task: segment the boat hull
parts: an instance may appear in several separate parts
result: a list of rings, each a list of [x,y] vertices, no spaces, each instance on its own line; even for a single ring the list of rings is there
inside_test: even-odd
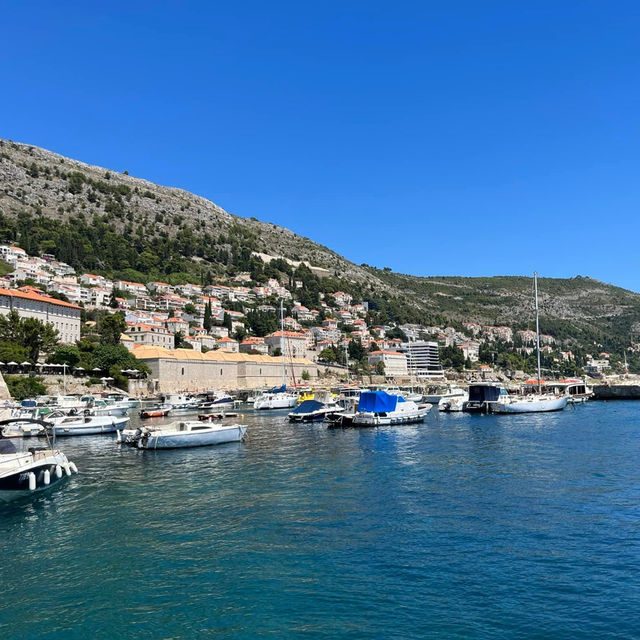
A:
[[[129,418],[119,419],[115,418],[108,422],[104,422],[99,424],[73,425],[57,425],[51,428],[52,432],[58,437],[92,435],[96,435],[109,433],[113,433],[123,428],[128,423]]]
[[[170,449],[216,445],[241,441],[244,437],[246,430],[246,426],[242,425],[233,425],[223,429],[216,429],[215,431],[201,432],[194,431],[169,433],[149,433],[147,437],[142,437],[138,442],[137,446],[141,449],[153,450],[158,449]]]
[[[493,413],[513,414],[516,413],[531,413],[550,412],[563,410],[567,404],[567,397],[562,397],[557,398],[534,400],[517,400],[512,402],[504,403],[498,402],[494,403],[491,409]]]

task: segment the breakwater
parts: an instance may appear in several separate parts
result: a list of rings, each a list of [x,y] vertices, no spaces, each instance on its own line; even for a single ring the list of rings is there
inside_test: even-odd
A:
[[[599,400],[632,399],[640,399],[640,385],[593,385],[594,399]]]

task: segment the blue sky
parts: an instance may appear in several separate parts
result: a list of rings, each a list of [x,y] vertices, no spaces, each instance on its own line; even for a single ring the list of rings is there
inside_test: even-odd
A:
[[[42,146],[62,154],[203,195],[233,213],[280,224],[336,250],[352,260],[420,275],[539,274],[557,277],[586,275],[640,291],[640,273],[634,247],[639,236],[640,170],[640,3],[591,1],[323,2],[216,2],[2,2],[3,36],[0,40],[3,96],[0,100],[0,137]]]

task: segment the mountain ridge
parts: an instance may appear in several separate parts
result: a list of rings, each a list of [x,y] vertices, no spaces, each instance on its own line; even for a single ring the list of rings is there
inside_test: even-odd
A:
[[[66,157],[33,145],[0,139],[0,242],[30,243],[34,251],[51,252],[76,268],[159,277],[180,274],[198,279],[226,277],[237,271],[257,269],[253,252],[279,255],[329,270],[330,276],[316,286],[335,290],[338,285],[370,303],[380,320],[462,324],[465,320],[528,327],[532,321],[531,276],[417,276],[402,274],[364,264],[356,265],[329,248],[275,224],[232,214],[205,198],[178,187],[167,186]],[[578,340],[618,349],[636,340],[640,331],[640,294],[583,276],[571,278],[539,278],[542,320],[561,336],[570,339],[573,325]],[[129,240],[125,247],[121,236]]]

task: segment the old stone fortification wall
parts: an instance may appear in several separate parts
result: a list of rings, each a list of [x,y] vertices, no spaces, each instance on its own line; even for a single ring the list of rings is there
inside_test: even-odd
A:
[[[246,390],[270,387],[282,384],[282,365],[276,362],[262,362],[187,360],[155,358],[143,360],[151,370],[148,380],[152,382],[154,391],[163,393],[185,391],[195,392],[216,389],[231,391],[236,390]],[[308,371],[311,382],[317,378],[317,368],[313,363],[298,363],[286,367],[287,384],[291,384],[295,375],[295,382],[301,382],[303,371]]]

